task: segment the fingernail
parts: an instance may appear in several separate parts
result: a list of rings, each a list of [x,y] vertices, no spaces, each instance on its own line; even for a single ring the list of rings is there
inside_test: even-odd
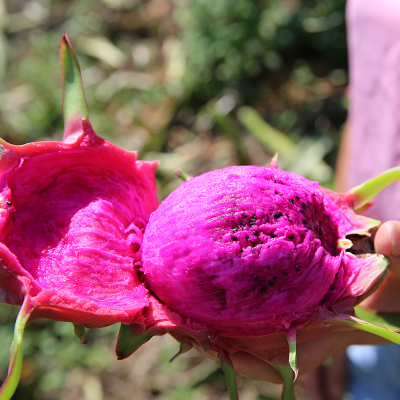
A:
[[[400,256],[400,228],[398,223],[393,222],[391,228],[392,249],[392,255],[396,257]]]

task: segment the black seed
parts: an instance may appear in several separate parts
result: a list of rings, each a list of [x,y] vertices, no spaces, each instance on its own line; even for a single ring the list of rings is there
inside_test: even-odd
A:
[[[301,208],[300,213],[304,214],[306,212],[304,211],[306,210],[302,209]]]
[[[282,215],[282,212],[277,212],[279,213],[275,213],[274,216],[273,214],[274,218],[278,218],[282,217],[283,213]]]
[[[273,233],[269,233],[268,235],[272,238],[275,238],[277,236]]]
[[[301,268],[298,266],[296,266],[295,269],[296,271],[300,271]]]
[[[273,179],[273,182],[276,183],[277,183],[276,179]]]
[[[242,217],[245,218],[248,216],[246,214],[242,214]]]
[[[307,224],[307,221],[306,220],[302,220],[303,225],[304,224]]]
[[[268,282],[271,287],[275,285],[276,284],[272,281],[270,281]]]
[[[332,290],[334,290],[334,285],[330,285],[329,289]]]
[[[10,201],[6,201],[6,204],[10,206],[12,205],[12,202]]]
[[[305,209],[306,207],[304,203],[302,203],[302,208]]]
[[[280,193],[277,191],[273,192],[278,195]]]
[[[337,278],[338,274],[337,272],[335,275],[335,278]]]
[[[245,237],[247,241],[249,239],[249,235],[247,235]]]
[[[296,237],[293,235],[294,234],[288,236],[289,239],[293,239]]]
[[[294,199],[290,199],[289,201],[293,204],[294,204]]]
[[[287,218],[287,220],[288,222],[293,223],[291,219],[289,218]]]
[[[250,221],[249,225],[250,227],[255,226],[255,221]]]
[[[266,286],[262,286],[261,289],[261,293],[265,293],[267,291],[267,287]]]
[[[256,237],[257,236],[259,235],[259,231],[253,231],[253,233]]]
[[[295,200],[300,200],[300,197],[298,196],[294,197],[297,199]]]
[[[268,266],[267,265],[267,270],[270,270],[272,268]]]
[[[279,278],[276,276],[274,276],[273,279],[275,281]]]
[[[237,241],[239,239],[235,236],[233,236],[230,238],[234,241]]]
[[[236,226],[232,228],[234,232],[235,231],[240,230],[238,229],[240,228]]]

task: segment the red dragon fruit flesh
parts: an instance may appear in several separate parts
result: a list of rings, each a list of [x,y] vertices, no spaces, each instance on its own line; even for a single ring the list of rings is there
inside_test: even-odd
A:
[[[83,92],[78,64],[67,37],[63,37],[60,48],[64,87],[64,117],[66,124],[62,142],[42,142],[16,146],[0,141],[0,300],[10,304],[22,305],[16,324],[8,377],[0,390],[0,399],[9,399],[16,388],[22,366],[21,343],[25,324],[39,318],[67,321],[93,328],[106,326],[118,322],[130,324],[141,320],[142,309],[149,304],[146,288],[141,284],[135,269],[141,262],[141,247],[143,232],[150,215],[158,205],[154,176],[157,163],[137,161],[136,153],[123,150],[97,136],[89,123],[87,106]],[[76,332],[82,334],[83,326],[76,325]]]

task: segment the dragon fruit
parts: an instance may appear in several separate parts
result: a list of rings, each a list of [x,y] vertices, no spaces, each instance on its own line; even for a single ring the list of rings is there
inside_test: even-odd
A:
[[[22,305],[16,324],[8,377],[0,392],[0,399],[9,399],[16,387],[20,375],[22,358],[21,345],[24,326],[39,317],[76,323],[76,332],[82,336],[84,327],[97,328],[119,322],[130,324],[141,319],[142,309],[148,305],[147,291],[140,281],[135,269],[141,262],[141,248],[143,232],[151,213],[158,205],[154,176],[157,163],[137,161],[136,153],[123,150],[97,136],[89,123],[86,101],[83,93],[78,63],[66,36],[60,46],[64,87],[64,117],[66,124],[62,142],[42,142],[16,146],[0,141],[0,300],[10,304]]]
[[[164,201],[152,215],[145,231],[143,246],[143,268],[145,283],[153,295],[150,306],[145,310],[145,326],[135,324],[128,329],[121,328],[119,354],[122,359],[153,335],[169,333],[188,348],[193,345],[217,352],[228,379],[231,399],[237,399],[237,390],[229,354],[244,351],[268,362],[280,372],[285,380],[284,399],[295,398],[290,386],[297,375],[296,344],[324,334],[355,328],[372,332],[400,344],[400,336],[384,328],[365,323],[354,317],[354,307],[377,288],[385,275],[388,262],[382,255],[374,254],[372,236],[380,222],[355,214],[354,209],[365,208],[371,198],[386,185],[399,178],[399,168],[393,169],[345,194],[338,194],[298,175],[279,170],[275,160],[270,168],[250,166],[237,166],[209,172],[185,182]],[[134,337],[130,351],[126,352],[129,333]]]
[[[116,351],[119,359],[127,357],[153,336],[169,333],[181,343],[181,353],[194,346],[217,352],[227,379],[231,399],[238,399],[235,377],[230,355],[241,350],[275,366],[285,381],[283,400],[294,399],[293,382],[297,375],[296,344],[328,333],[352,329],[365,330],[400,344],[400,335],[354,317],[354,307],[377,287],[386,274],[387,260],[374,252],[371,239],[379,222],[357,215],[354,211],[368,206],[370,200],[387,185],[400,178],[400,168],[395,168],[342,195],[332,192],[295,174],[279,170],[275,159],[268,169],[253,166],[235,167],[210,172],[185,182],[158,207],[154,179],[156,163],[137,161],[135,153],[126,152],[96,136],[90,124],[77,60],[66,36],[60,45],[64,90],[63,102],[66,125],[62,142],[45,142],[16,146],[0,141],[0,301],[22,306],[16,322],[8,375],[0,391],[0,400],[10,399],[17,385],[22,366],[22,338],[25,325],[39,317],[72,322],[83,341],[84,327],[100,327],[121,321]],[[362,310],[366,320],[372,321],[375,314]]]

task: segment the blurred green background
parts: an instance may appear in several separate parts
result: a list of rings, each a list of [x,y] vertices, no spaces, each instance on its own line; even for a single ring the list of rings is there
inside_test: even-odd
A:
[[[0,137],[16,145],[37,140],[61,140],[63,127],[61,101],[62,95],[58,48],[62,34],[67,33],[80,61],[92,125],[97,134],[128,150],[138,150],[141,159],[157,159],[161,161],[157,176],[160,200],[181,183],[173,172],[179,168],[192,175],[234,164],[267,165],[275,152],[279,152],[280,166],[331,186],[341,133],[347,114],[347,52],[344,16],[345,0],[25,0],[0,0]],[[123,400],[127,399],[198,400],[228,399],[224,377],[217,366],[192,351],[169,363],[179,345],[170,337],[154,338],[127,361],[115,361],[114,347],[118,326],[89,331],[89,345],[80,345],[71,324],[39,320],[26,329],[23,379],[13,399],[36,400]],[[14,320],[18,309],[3,304],[0,308],[0,378],[6,374]],[[238,377],[243,400],[275,400],[281,391],[278,386]],[[308,399],[307,394],[300,386],[298,399]]]

